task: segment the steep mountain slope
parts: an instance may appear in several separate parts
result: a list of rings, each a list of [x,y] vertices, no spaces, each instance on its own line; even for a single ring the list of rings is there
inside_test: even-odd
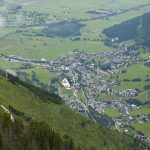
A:
[[[73,142],[71,138],[68,137],[70,136],[65,136],[65,139],[62,139],[59,134],[55,133],[50,126],[43,122],[41,122],[33,121],[27,124],[24,124],[21,119],[16,118],[12,123],[9,113],[4,113],[4,111],[0,109],[0,149],[3,150],[9,149],[10,150],[39,150],[43,149],[44,150],[48,149],[61,150],[59,149],[73,150]]]
[[[50,125],[55,132],[59,134],[63,140],[66,136],[72,138],[76,149],[79,145],[82,150],[94,149],[99,150],[135,150],[142,149],[137,142],[133,141],[127,137],[122,135],[116,131],[112,131],[109,129],[86,118],[75,113],[63,105],[62,99],[55,95],[51,94],[33,86],[23,82],[19,80],[11,75],[7,75],[1,71],[0,80],[0,103],[10,110],[14,115],[14,116],[18,116],[25,119],[28,125],[28,121],[35,120],[39,121],[43,121]],[[17,139],[20,140],[22,139]]]

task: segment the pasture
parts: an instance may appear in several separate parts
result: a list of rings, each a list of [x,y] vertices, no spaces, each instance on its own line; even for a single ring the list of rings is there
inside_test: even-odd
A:
[[[19,0],[15,1],[13,0],[10,2],[9,0],[5,5],[8,7],[4,7],[3,13],[9,13],[8,18],[14,18],[13,23],[23,23],[24,28],[18,24],[15,26],[6,26],[0,29],[1,34],[0,35],[0,52],[2,53],[21,56],[27,58],[38,59],[42,58],[51,59],[55,59],[75,49],[83,50],[96,51],[101,51],[112,50],[113,48],[106,47],[103,42],[100,35],[104,29],[109,27],[115,24],[118,24],[124,21],[143,14],[149,11],[150,6],[149,0],[123,1],[118,0],[112,1],[109,0],[105,1],[90,0],[86,0],[86,2],[77,0],[78,1],[68,0],[63,1],[55,0],[45,0],[41,1],[39,0],[35,1],[35,0],[30,1],[24,0],[20,2]],[[42,30],[47,28],[47,25],[37,24],[37,19],[39,23],[43,21],[51,23],[71,20],[75,20],[79,23],[83,24],[85,26],[80,27],[79,31],[76,30],[74,36],[78,32],[79,36],[78,35],[79,40],[75,41],[70,37],[63,38],[59,36],[62,31],[60,25],[58,28],[59,34],[58,34],[52,38],[44,35],[41,36],[37,35],[32,35],[32,32],[40,34]],[[96,11],[104,9],[107,11],[119,11],[126,10],[125,12],[115,15],[109,16],[102,19],[99,14],[88,13],[91,11]],[[17,6],[21,6],[21,10],[16,10],[16,13],[12,14],[9,10]],[[48,17],[44,20],[45,14]],[[69,28],[69,33],[73,30]],[[68,29],[68,27],[65,28]]]
[[[113,88],[120,91],[123,90],[124,90],[128,88],[129,89],[135,89],[137,88],[142,91],[145,90],[142,88],[146,85],[149,85],[150,83],[149,81],[144,81],[149,78],[150,74],[150,68],[146,66],[143,65],[145,64],[134,64],[136,65],[131,65],[126,68],[127,73],[118,74],[118,80],[120,81],[120,85],[116,87]],[[142,80],[140,81],[133,81],[133,79],[138,79],[138,78]],[[116,79],[117,75],[115,75],[111,77],[114,79]],[[130,81],[124,81],[124,79],[128,79]],[[109,77],[108,79],[110,79]]]
[[[150,114],[150,108],[149,107],[145,107],[145,106],[137,110],[133,110],[129,112],[131,115],[135,115],[144,114],[148,114],[146,115]]]
[[[150,132],[149,128],[150,126],[150,122],[145,122],[147,123],[137,123],[132,125],[135,129],[137,131],[142,131],[140,132],[144,133],[145,136],[150,136]]]
[[[118,110],[115,108],[108,108],[104,109],[106,114],[110,117],[118,117],[120,115]]]

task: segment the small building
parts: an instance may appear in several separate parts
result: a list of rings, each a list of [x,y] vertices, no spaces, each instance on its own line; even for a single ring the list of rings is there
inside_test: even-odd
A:
[[[62,66],[62,70],[69,71],[69,67],[65,66]]]
[[[70,89],[71,85],[70,87],[70,84],[66,78],[65,77],[62,81],[62,86],[68,89]]]
[[[45,58],[41,58],[42,63],[43,62],[46,62],[46,59]]]

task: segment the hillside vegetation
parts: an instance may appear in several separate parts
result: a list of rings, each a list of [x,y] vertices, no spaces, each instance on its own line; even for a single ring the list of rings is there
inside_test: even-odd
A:
[[[48,149],[57,150],[64,149],[69,150],[73,150],[73,143],[72,139],[67,136],[67,134],[64,138],[66,139],[62,139],[59,134],[55,133],[50,126],[43,122],[41,122],[33,121],[27,124],[27,125],[23,123],[21,119],[15,118],[14,124],[13,122],[12,124],[11,119],[9,114],[5,113],[1,110],[0,111],[0,149],[3,150],[39,150],[43,149],[44,150]]]
[[[120,24],[118,24],[104,30],[103,33],[107,35],[107,37],[112,39],[113,38],[118,37],[120,42],[125,41],[131,40],[135,40],[137,45],[139,46],[143,46],[149,48],[150,46],[150,32],[149,28],[150,24],[150,13],[145,13],[144,15],[140,16],[134,18],[124,22]],[[106,44],[108,44],[110,39],[107,39],[106,42]]]
[[[50,149],[70,149],[95,150],[137,150],[144,149],[141,145],[137,140],[133,140],[117,132],[107,128],[73,112],[64,105],[62,100],[58,96],[54,95],[21,81],[9,74],[5,78],[5,73],[1,71],[0,80],[0,103],[10,110],[13,115],[17,117],[23,118],[25,126],[20,128],[20,126],[11,123],[9,117],[6,117],[6,115],[0,115],[0,142],[3,147],[3,143],[6,147],[12,146],[15,150],[30,149],[23,146],[28,146],[32,149],[41,149],[45,150]],[[55,141],[59,143],[55,145],[65,145],[66,141],[68,142],[67,147],[68,148],[61,146],[50,148],[50,142]],[[51,135],[55,137],[51,139]],[[44,121],[46,123],[40,123]],[[6,121],[6,125],[4,124]]]

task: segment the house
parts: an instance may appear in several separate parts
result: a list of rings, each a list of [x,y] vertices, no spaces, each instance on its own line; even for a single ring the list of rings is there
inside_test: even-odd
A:
[[[62,86],[68,89],[70,89],[71,85],[70,87],[70,84],[66,78],[65,77],[62,81]]]
[[[65,66],[62,66],[62,70],[69,71],[69,67]]]

